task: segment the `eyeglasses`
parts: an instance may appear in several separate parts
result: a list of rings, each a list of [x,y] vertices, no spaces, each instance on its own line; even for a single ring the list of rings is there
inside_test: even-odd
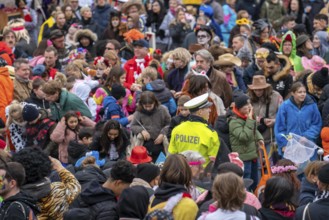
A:
[[[107,47],[104,49],[109,50],[115,50],[115,48],[111,48]]]
[[[198,35],[197,38],[204,39],[202,38],[207,38],[207,36],[205,35]]]

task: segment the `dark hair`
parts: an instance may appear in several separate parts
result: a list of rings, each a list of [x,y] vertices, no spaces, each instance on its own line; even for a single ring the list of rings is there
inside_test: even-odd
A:
[[[228,48],[221,47],[219,44],[215,44],[211,45],[208,49],[208,50],[214,58],[214,60],[218,60],[218,57],[224,54],[228,53],[232,53],[232,49]]]
[[[20,68],[22,64],[27,64],[28,66],[29,62],[25,59],[23,58],[20,58],[16,59],[13,65],[15,69],[15,70]]]
[[[292,184],[286,179],[282,177],[276,176],[267,180],[263,196],[264,198],[262,205],[264,208],[268,208],[272,205],[280,203],[287,203],[291,204],[291,200],[293,196],[294,192],[294,188]]]
[[[111,145],[111,141],[108,136],[109,131],[113,129],[119,131],[119,135],[118,136],[114,141],[115,146],[117,151],[119,151],[123,149],[124,148],[123,143],[123,133],[119,122],[115,120],[108,120],[104,126],[101,137],[100,138],[100,144],[102,148],[101,151],[102,153],[106,153],[108,152]]]
[[[26,147],[13,155],[12,160],[21,164],[22,164],[25,169],[26,176],[25,177],[25,184],[28,184],[37,182],[48,176],[51,172],[52,167],[51,162],[47,155],[40,149],[36,147]]]
[[[295,21],[296,17],[291,15],[287,15],[283,17],[282,21],[282,25],[289,23],[287,22]]]
[[[45,81],[44,80],[40,78],[37,78],[33,80],[32,85],[33,89],[38,89],[45,84]]]
[[[78,136],[81,141],[83,138],[88,138],[93,137],[94,130],[93,128],[83,127],[79,130],[79,132]]]
[[[11,33],[15,36],[15,40],[17,41],[17,37],[15,33],[15,32],[10,29],[6,30],[5,30],[2,35],[3,35],[3,39],[10,33]]]
[[[279,59],[275,53],[271,52],[270,52],[268,56],[266,58],[267,63],[269,63],[273,61],[273,62],[278,63],[279,63]]]
[[[61,11],[64,13],[65,19],[70,19],[75,17],[75,15],[76,14],[72,13],[72,17],[71,18],[67,18],[65,12],[68,7],[69,7],[73,10],[72,6],[68,4],[66,4],[61,7]]]
[[[44,40],[41,40],[38,46],[34,52],[33,53],[34,58],[36,56],[43,56],[45,51],[48,46],[48,42],[47,42],[48,40],[46,39],[42,39]]]
[[[73,130],[68,127],[67,123],[70,118],[73,117],[77,118],[79,121],[79,117],[76,112],[72,111],[67,111],[69,112],[66,112],[64,116],[66,125],[67,125],[67,128],[65,129],[70,129],[70,130],[76,133],[76,138],[78,137],[79,127],[79,122],[78,124],[74,130]],[[66,131],[65,134],[66,136]]]
[[[323,20],[327,23],[325,24],[328,24],[328,16],[324,14],[317,14],[314,16],[314,20]]]
[[[211,84],[207,77],[200,75],[193,75],[189,77],[189,83],[188,92],[192,97],[196,97],[199,96],[201,91],[206,88],[206,84],[208,84],[208,88],[211,89]]]
[[[290,89],[290,93],[291,91],[292,93],[297,91],[298,89],[302,87],[306,88],[306,86],[301,82],[297,82],[293,83],[293,84]]]
[[[57,56],[58,54],[58,53],[57,49],[53,46],[50,46],[46,48],[45,51],[46,52],[50,53],[48,52],[54,52],[54,55]]]
[[[120,180],[126,183],[132,183],[132,182],[136,175],[136,168],[133,164],[128,161],[122,160],[120,160],[113,165],[110,174],[110,179],[111,181]]]
[[[119,65],[116,65],[112,67],[109,74],[108,75],[104,84],[104,86],[107,86],[111,87],[114,83],[120,83],[119,80],[120,82],[120,77],[125,74],[126,74],[125,70]]]
[[[163,182],[174,184],[183,185],[188,189],[190,187],[192,178],[192,172],[185,157],[183,155],[179,154],[172,154],[167,157],[160,174],[160,184]]]
[[[106,44],[110,43],[114,45],[115,49],[116,50],[120,50],[121,49],[121,45],[120,42],[116,41],[118,40],[112,39],[110,40],[108,40],[107,39]]]
[[[24,167],[23,166],[23,165],[17,162],[8,162],[8,163],[1,165],[0,168],[1,169],[6,171],[5,178],[6,178],[10,180],[15,180],[16,182],[17,187],[19,188],[24,184],[26,176]]]
[[[137,111],[142,112],[144,108],[143,109],[143,105],[150,104],[154,104],[154,108],[156,108],[160,105],[159,102],[153,92],[149,91],[145,91],[141,93],[140,99],[138,104]]]

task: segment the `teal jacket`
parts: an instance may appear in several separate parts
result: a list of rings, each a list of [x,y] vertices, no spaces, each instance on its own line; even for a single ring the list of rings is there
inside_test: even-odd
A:
[[[260,140],[263,140],[263,138],[259,131],[257,130],[256,121],[250,119],[244,120],[236,116],[234,116],[230,119],[229,124],[229,128],[230,140],[233,153],[234,152],[238,152],[239,156],[242,161],[246,161],[256,159],[258,156],[257,152],[258,146],[257,142]]]
[[[83,117],[84,116],[85,116],[89,118],[93,118],[92,117],[91,113],[87,106],[79,97],[74,94],[69,92],[66,90],[62,89],[60,96],[59,103],[55,102],[50,103],[51,115],[51,119],[58,121],[60,121],[63,116],[69,111],[79,111]]]

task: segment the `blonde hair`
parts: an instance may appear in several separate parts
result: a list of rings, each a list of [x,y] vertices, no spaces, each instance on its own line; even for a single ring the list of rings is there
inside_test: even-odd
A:
[[[4,32],[8,30],[13,30],[15,28],[23,28],[20,30],[16,30],[14,31],[16,38],[16,42],[18,42],[22,39],[26,40],[26,41],[29,45],[30,41],[30,37],[27,30],[26,31],[25,25],[24,27],[25,22],[24,20],[20,18],[18,18],[8,21],[8,25],[3,29],[3,33]]]
[[[173,52],[172,55],[174,59],[175,59],[175,58],[180,60],[186,65],[190,62],[192,57],[188,50],[184,48],[178,47],[180,48],[176,48]]]
[[[62,14],[64,15],[65,18],[65,16],[64,12],[60,11],[59,11],[54,14],[55,21],[59,15]]]
[[[9,128],[10,124],[12,124],[14,120],[12,114],[17,113],[21,115],[22,115],[23,107],[17,100],[15,100],[10,104],[8,112],[8,117],[6,123],[6,127]]]
[[[111,60],[116,61],[116,65],[121,65],[121,62],[118,56],[115,51],[109,50],[111,51],[106,51],[104,55],[104,58],[108,59],[106,60]]]
[[[143,79],[147,77],[149,77],[152,81],[156,80],[158,75],[157,70],[153,67],[147,66],[149,67],[147,67],[142,71],[141,75],[141,79]]]
[[[67,78],[63,73],[57,72],[55,76],[54,81],[55,81],[59,82],[63,89],[65,86],[66,88]]]
[[[89,156],[85,158],[82,162],[82,167],[86,167],[91,165],[92,166],[99,167],[96,165],[96,161],[95,157],[91,156]]]
[[[313,161],[309,163],[306,167],[304,171],[304,174],[306,178],[309,182],[313,182],[311,178],[312,175],[317,176],[319,172],[323,165],[324,167],[324,165],[328,163],[324,161]]]
[[[244,184],[242,178],[235,174],[236,173],[228,172],[230,173],[226,173],[217,175],[214,181],[212,189],[213,197],[217,202],[218,204],[218,208],[220,208],[226,210],[234,211],[239,210],[242,206],[246,197],[246,194]]]
[[[90,7],[86,6],[85,6],[81,8],[80,11],[81,16],[83,16],[84,12],[89,11],[87,10],[91,11]]]

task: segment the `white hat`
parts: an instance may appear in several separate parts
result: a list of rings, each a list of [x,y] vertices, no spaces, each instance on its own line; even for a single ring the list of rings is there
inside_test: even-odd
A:
[[[198,96],[192,99],[184,104],[184,107],[189,109],[192,112],[194,112],[200,109],[209,107],[213,104],[212,103],[208,101],[209,94],[207,93],[204,94],[199,96]]]

